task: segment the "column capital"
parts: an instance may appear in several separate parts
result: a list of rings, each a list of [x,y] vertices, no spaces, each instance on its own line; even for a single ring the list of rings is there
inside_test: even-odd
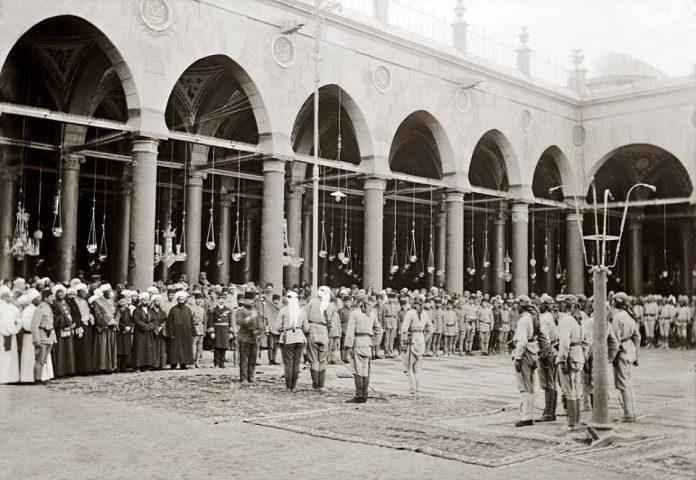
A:
[[[364,186],[363,185],[364,190],[377,190],[384,191],[386,188],[386,179],[378,176],[368,176],[363,178]]]
[[[68,170],[79,171],[81,164],[86,162],[84,155],[72,154],[63,154],[61,158],[62,164],[62,170]]]
[[[445,199],[444,199],[446,203],[453,202],[462,202],[463,204],[464,196],[464,192],[463,192],[456,190],[449,190],[445,191]]]
[[[132,152],[152,153],[157,154],[158,152],[158,148],[159,140],[151,138],[145,137],[137,137],[132,140]]]
[[[5,166],[3,165],[0,169],[0,181],[17,181],[19,176],[21,172],[21,168],[19,165]]]
[[[263,160],[263,166],[262,173],[272,172],[281,173],[285,174],[285,160],[272,157],[268,157]]]
[[[305,187],[301,185],[291,185],[286,193],[286,197],[289,199],[294,199],[301,200],[305,192]]]
[[[512,218],[512,223],[528,223],[529,219],[528,216],[529,204],[522,202],[516,202],[511,204]]]
[[[207,177],[207,173],[197,171],[189,172],[188,181],[188,186],[198,186],[202,187],[204,181]]]
[[[220,194],[220,203],[221,207],[226,208],[230,208],[232,204],[236,201],[236,197],[232,194],[227,193],[223,194]]]

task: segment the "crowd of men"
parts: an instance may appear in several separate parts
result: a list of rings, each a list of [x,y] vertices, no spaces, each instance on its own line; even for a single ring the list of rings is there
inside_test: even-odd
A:
[[[400,357],[413,395],[420,391],[420,366],[423,357],[437,356],[508,355],[513,357],[522,403],[520,426],[533,424],[533,394],[537,379],[545,394],[546,407],[540,421],[555,421],[558,389],[562,392],[570,429],[579,424],[579,412],[590,408],[592,397],[592,302],[583,295],[493,296],[479,292],[450,295],[440,288],[375,292],[354,287],[335,289],[321,286],[314,297],[308,288],[287,289],[282,296],[274,294],[273,285],[211,285],[203,274],[196,285],[189,286],[185,280],[171,285],[158,284],[139,292],[80,277],[64,284],[43,279],[3,281],[0,287],[0,383],[43,383],[55,377],[173,368],[200,368],[203,349],[213,350],[214,367],[225,368],[230,350],[242,384],[253,383],[261,348],[267,349],[268,364],[279,364],[277,352],[281,347],[287,389],[294,392],[302,358],[311,371],[313,389],[323,390],[326,364],[349,363],[356,379],[356,402],[367,401],[370,359]],[[615,367],[615,386],[621,391],[626,421],[635,420],[629,367],[636,365],[639,346],[688,349],[696,343],[695,313],[696,297],[650,296],[638,298],[609,293],[609,359]]]

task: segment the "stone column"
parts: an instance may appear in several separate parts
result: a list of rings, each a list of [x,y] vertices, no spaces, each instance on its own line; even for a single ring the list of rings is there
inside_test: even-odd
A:
[[[447,193],[445,198],[446,206],[446,252],[445,285],[448,292],[463,294],[464,278],[464,230],[463,193],[454,191]]]
[[[582,245],[582,232],[578,227],[578,220],[582,223],[582,214],[577,214],[573,212],[568,214],[566,224],[567,231],[566,236],[566,258],[567,280],[567,293],[574,294],[584,293],[584,269],[585,269]]]
[[[254,237],[254,213],[247,210],[244,220],[245,224],[243,241],[246,249],[246,255],[244,258],[244,265],[243,280],[245,283],[253,281],[253,259],[256,254],[256,250],[253,239]]]
[[[126,240],[130,238],[131,208],[132,184],[130,181],[124,181],[121,185],[118,200],[119,204],[116,231],[119,239],[115,243],[116,247],[114,250],[114,278],[110,279],[115,283],[126,283],[128,279],[128,264],[129,244]]]
[[[313,253],[310,246],[309,250],[302,251],[301,247],[302,243],[302,204],[304,188],[300,186],[291,186],[285,196],[286,206],[286,213],[288,242],[290,246],[295,249],[295,255],[299,256],[301,251],[306,263],[312,257]],[[286,288],[290,288],[294,285],[299,285],[300,281],[300,267],[286,266],[283,271],[283,284]]]
[[[262,284],[269,282],[273,283],[275,293],[280,293],[282,289],[283,275],[283,234],[285,161],[276,159],[270,158],[264,161],[263,168],[263,196],[260,253],[260,280]]]
[[[503,295],[505,292],[505,281],[502,277],[504,270],[505,240],[505,231],[506,213],[505,215],[506,204],[502,203],[499,210],[496,213],[493,223],[493,242],[490,275],[492,275],[493,291],[493,295]]]
[[[138,138],[132,141],[133,162],[130,228],[129,263],[129,282],[132,287],[139,290],[145,290],[153,284],[154,259],[154,247],[156,208],[156,193],[158,140],[146,138]]]
[[[0,250],[0,279],[11,279],[14,275],[14,256],[4,253],[4,248],[6,239],[11,240],[14,230],[16,220],[17,190],[19,169],[16,167],[8,167],[3,165],[0,169],[0,201],[3,206],[0,210]]]
[[[311,252],[312,248],[312,213],[311,209],[304,209],[302,219],[302,232],[303,252]],[[307,285],[311,285],[312,279],[312,260],[311,255],[307,256],[305,253],[305,259],[301,267],[301,280]],[[319,284],[323,283],[322,277],[323,273],[320,268],[319,273]],[[328,226],[326,226],[327,230],[327,242],[330,242],[328,230]],[[330,246],[327,244],[327,248]]]
[[[546,232],[546,237],[548,253],[548,258],[547,262],[548,268],[548,272],[543,272],[543,259],[541,265],[544,282],[544,291],[548,294],[555,297],[556,291],[556,280],[555,276],[556,256],[557,255],[556,248],[556,228],[549,226]]]
[[[384,192],[386,185],[386,180],[379,178],[366,178],[364,184],[364,226],[363,269],[363,288],[372,287],[373,291],[378,292],[382,290],[383,272],[383,246]]]
[[[445,283],[446,257],[446,215],[440,211],[438,206],[438,211],[434,214],[435,226],[435,265],[436,269],[435,274],[435,286],[439,286]]]
[[[66,155],[62,157],[61,196],[62,236],[57,238],[56,267],[54,281],[68,281],[75,276],[76,268],[77,228],[77,221],[79,189],[79,178],[80,164],[85,161],[83,156],[75,155]],[[84,248],[83,241],[80,246]]]
[[[525,203],[512,203],[512,262],[511,266],[512,280],[512,292],[516,296],[529,294],[529,282],[528,261],[529,257],[528,244],[528,205]]]
[[[235,198],[232,194],[220,193],[219,225],[220,231],[219,251],[216,257],[222,260],[222,265],[216,265],[217,271],[216,279],[219,284],[227,285],[230,281],[231,247],[231,210],[232,204]]]
[[[629,219],[628,228],[628,252],[629,256],[628,265],[628,294],[631,295],[641,296],[643,293],[643,273],[642,260],[643,256],[642,247],[642,225],[638,219]]]
[[[203,184],[207,175],[204,173],[194,172],[190,174],[186,187],[186,225],[187,259],[185,263],[183,271],[187,276],[189,285],[197,283],[200,275],[201,255],[201,247],[202,225],[204,215],[203,208]],[[205,221],[209,220],[206,214]]]

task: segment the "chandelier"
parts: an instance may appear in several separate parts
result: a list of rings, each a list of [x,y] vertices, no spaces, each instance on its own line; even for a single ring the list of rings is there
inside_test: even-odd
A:
[[[40,240],[42,235],[40,230],[35,231],[32,238],[29,237],[28,227],[29,219],[29,215],[25,210],[22,202],[20,201],[17,208],[15,231],[12,236],[5,239],[4,252],[7,255],[12,255],[17,261],[22,261],[26,255],[31,256],[38,256],[40,249]]]

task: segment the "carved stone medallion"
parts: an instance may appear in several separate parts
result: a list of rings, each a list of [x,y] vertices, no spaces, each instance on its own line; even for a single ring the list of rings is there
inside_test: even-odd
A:
[[[467,112],[471,106],[471,99],[467,89],[460,86],[457,90],[455,94],[455,105],[458,110],[462,113],[467,113]]]
[[[533,120],[530,111],[525,109],[524,111],[523,109],[520,119],[520,124],[522,128],[525,132],[528,132],[532,130],[533,126]]]
[[[147,27],[152,30],[157,32],[161,32],[165,30],[171,25],[173,12],[168,0],[141,0],[139,9],[141,18]]]
[[[573,141],[576,146],[580,146],[584,144],[585,140],[586,134],[585,128],[581,125],[577,125],[573,127],[572,134]]]
[[[271,45],[271,52],[274,60],[281,68],[288,68],[294,64],[296,57],[296,49],[290,38],[284,35],[279,35],[274,38]]]
[[[391,74],[387,67],[383,65],[378,65],[373,72],[373,83],[377,91],[381,93],[385,93],[389,91],[391,87],[392,83],[392,79]]]

